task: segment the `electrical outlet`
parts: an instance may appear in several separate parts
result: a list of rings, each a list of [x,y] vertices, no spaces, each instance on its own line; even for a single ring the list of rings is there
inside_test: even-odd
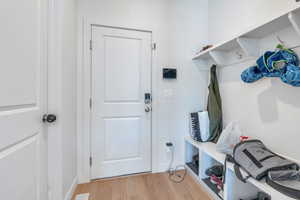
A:
[[[166,148],[166,153],[170,153],[171,151],[171,149],[167,147]]]
[[[166,145],[167,151],[168,153],[171,152],[171,148],[173,148],[173,143],[169,142],[167,142]]]

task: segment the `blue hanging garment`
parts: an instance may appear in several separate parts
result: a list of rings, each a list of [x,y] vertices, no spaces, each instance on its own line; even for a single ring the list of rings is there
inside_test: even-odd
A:
[[[299,60],[296,54],[292,50],[283,48],[282,46],[278,46],[279,50],[274,52],[270,51],[265,52],[256,62],[257,65],[249,68],[242,72],[241,77],[242,80],[247,83],[252,83],[264,77],[280,77],[283,82],[293,86],[300,87],[300,73]]]

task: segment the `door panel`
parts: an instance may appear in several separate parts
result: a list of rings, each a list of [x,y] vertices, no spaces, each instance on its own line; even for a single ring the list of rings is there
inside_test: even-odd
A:
[[[107,36],[104,37],[105,47],[105,62],[104,66],[105,74],[104,73],[105,81],[105,103],[114,102],[126,102],[130,101],[137,102],[139,99],[141,91],[140,90],[140,56],[141,40],[126,38]],[[124,66],[131,66],[129,68]],[[118,57],[116,60],[116,55]]]
[[[8,197],[4,199],[22,200],[20,199],[33,200],[37,199],[38,190],[37,192],[38,179],[38,156],[37,152],[38,148],[37,139],[36,137],[28,139],[24,142],[18,144],[13,147],[1,152],[0,155],[0,184],[2,187],[1,192],[1,196]],[[5,189],[3,188],[5,185]]]
[[[47,2],[46,0],[28,0],[24,1],[14,0],[0,1],[0,22],[1,26],[0,49],[0,142],[0,189],[1,199],[20,200],[47,200],[46,188],[47,184],[46,173],[46,141],[41,120],[41,116],[45,112],[46,104],[46,59],[46,32],[47,20],[45,15]]]
[[[141,130],[140,126],[141,122],[140,118],[116,118],[112,119],[104,119],[105,148],[104,157],[105,162],[109,161],[113,161],[125,159],[132,159],[139,158],[140,152],[140,134]],[[126,134],[121,134],[125,130],[132,130]],[[115,133],[120,133],[117,139]],[[119,147],[122,147],[122,151],[120,151]]]
[[[38,67],[40,60],[39,61],[40,40],[39,42],[40,35],[39,31],[40,9],[40,1],[36,0],[21,1],[17,0],[12,0],[8,1],[1,1],[0,6],[0,16],[1,30],[0,45],[1,43],[0,52],[0,89],[1,93],[0,104],[1,108],[8,106],[22,106],[36,103],[37,97],[36,91],[38,89],[36,84],[37,80]]]
[[[3,132],[4,133],[1,138],[0,143],[0,150],[8,147],[34,135],[36,135],[40,130],[40,123],[36,123],[41,121],[39,113],[39,108],[35,107],[36,108],[20,109],[15,109],[8,111],[0,111],[0,128]]]
[[[146,172],[151,170],[151,113],[145,113],[144,93],[151,93],[151,33],[94,26],[92,28],[93,49],[92,54],[92,96],[93,100],[92,117],[92,149],[91,147],[93,161],[92,170],[92,179],[123,175],[135,173]]]

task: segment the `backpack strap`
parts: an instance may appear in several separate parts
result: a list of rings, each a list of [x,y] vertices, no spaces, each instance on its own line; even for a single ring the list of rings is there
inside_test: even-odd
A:
[[[252,176],[249,175],[244,178],[241,172],[240,167],[236,162],[234,165],[234,171],[238,179],[242,181],[243,183],[247,183],[245,182]]]
[[[224,165],[223,172],[223,184],[225,184],[226,175],[227,163],[227,162],[231,162],[234,163],[234,158],[230,155],[226,154]]]
[[[224,185],[225,184],[226,178],[226,172],[227,166],[227,162],[230,162],[234,164],[234,171],[238,179],[245,183],[246,183],[246,181],[252,176],[250,175],[249,175],[244,178],[241,172],[240,167],[240,166],[234,159],[231,155],[226,155],[225,161],[224,164],[223,181]]]

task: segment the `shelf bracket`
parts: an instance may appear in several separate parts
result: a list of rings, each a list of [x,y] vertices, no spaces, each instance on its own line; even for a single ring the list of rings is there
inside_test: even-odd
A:
[[[290,12],[288,15],[289,20],[291,23],[293,27],[299,36],[300,36],[300,16],[294,13],[295,12]]]
[[[236,39],[238,40],[237,41],[247,56],[252,57],[258,57],[260,54],[260,50],[258,45],[258,40],[254,38],[240,37]]]

